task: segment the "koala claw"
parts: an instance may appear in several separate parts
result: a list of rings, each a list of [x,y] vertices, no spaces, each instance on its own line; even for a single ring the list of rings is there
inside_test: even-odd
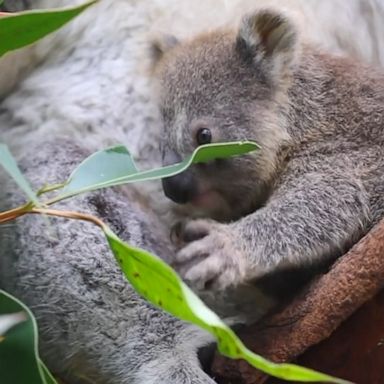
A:
[[[246,260],[244,255],[236,246],[237,239],[228,225],[218,223],[211,220],[196,220],[179,225],[177,231],[180,242],[185,244],[178,253],[174,264],[176,269],[180,274],[182,278],[188,282],[194,288],[201,290],[205,289],[218,290],[224,290],[231,286],[236,286],[240,284],[244,281]]]

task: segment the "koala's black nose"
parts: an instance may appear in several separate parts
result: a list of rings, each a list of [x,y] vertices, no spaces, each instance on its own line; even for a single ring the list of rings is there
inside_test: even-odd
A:
[[[180,204],[184,204],[188,202],[195,196],[196,192],[196,183],[193,174],[189,169],[179,174],[168,178],[162,179],[162,184],[165,195],[169,198],[175,202]]]
[[[162,179],[162,184],[164,193],[167,197],[175,202],[180,204],[184,204],[190,201],[194,196],[196,194],[197,186],[195,178],[192,172],[189,169],[179,174],[168,178]],[[166,166],[181,162],[182,160],[181,156],[177,153],[168,147],[169,148],[163,148],[163,165]]]

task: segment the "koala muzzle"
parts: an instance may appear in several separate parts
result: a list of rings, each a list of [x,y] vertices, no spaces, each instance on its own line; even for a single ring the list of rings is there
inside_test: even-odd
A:
[[[188,170],[176,175],[168,178],[162,179],[162,184],[164,193],[167,197],[175,202],[180,204],[184,204],[192,200],[196,193],[196,184],[194,176],[190,170]]]
[[[174,176],[162,179],[162,184],[163,190],[166,196],[170,199],[177,203],[181,204],[185,204],[193,199],[197,192],[197,183],[194,174],[189,168],[188,170]],[[164,155],[163,161],[163,165],[169,165],[174,164],[181,161],[181,157],[172,151],[167,151]]]

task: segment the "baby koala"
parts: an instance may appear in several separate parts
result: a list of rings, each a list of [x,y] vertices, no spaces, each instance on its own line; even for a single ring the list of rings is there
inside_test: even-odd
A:
[[[154,73],[159,85],[159,103],[164,122],[162,151],[165,165],[178,162],[201,144],[245,140],[253,140],[261,146],[260,150],[243,156],[196,165],[176,176],[162,180],[164,192],[172,200],[208,217],[189,221],[178,231],[184,243],[177,255],[176,264],[182,277],[198,289],[220,291],[254,282],[266,282],[270,276],[300,276],[328,264],[364,235],[384,214],[384,74],[349,59],[331,56],[302,41],[302,37],[292,21],[278,11],[262,10],[244,17],[237,31],[221,30],[204,34],[183,43],[171,38],[157,45]]]

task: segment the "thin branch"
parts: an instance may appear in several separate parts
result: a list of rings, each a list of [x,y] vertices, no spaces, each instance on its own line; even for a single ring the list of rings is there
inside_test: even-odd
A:
[[[57,183],[59,184],[47,185],[43,187],[37,192],[37,196],[41,196],[43,194],[57,190],[63,188],[65,185],[65,183]]]
[[[29,210],[33,208],[33,203],[30,202],[24,205],[4,212],[0,212],[0,222],[1,224],[15,219],[26,214]]]
[[[101,229],[105,230],[106,226],[103,222],[103,221],[92,215],[77,212],[73,211],[64,211],[51,209],[41,208],[33,208],[29,211],[25,213],[40,214],[44,214],[46,215],[67,218],[81,220],[93,223],[100,227]]]

